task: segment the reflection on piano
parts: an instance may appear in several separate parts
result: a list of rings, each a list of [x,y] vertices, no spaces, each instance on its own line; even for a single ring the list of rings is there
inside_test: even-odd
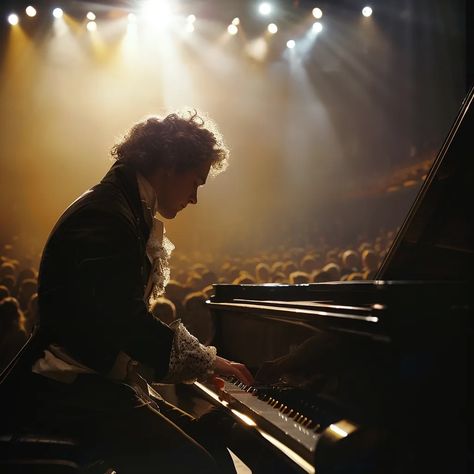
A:
[[[474,237],[471,205],[474,186],[473,160],[469,152],[474,122],[473,91],[471,90],[431,170],[374,281],[364,282],[340,282],[302,285],[215,285],[215,295],[208,303],[215,321],[216,330],[214,343],[224,357],[241,361],[255,370],[257,382],[252,388],[234,380],[227,380],[221,394],[200,383],[193,385],[200,395],[223,407],[238,423],[235,445],[230,447],[256,472],[361,473],[468,473],[474,453],[468,443],[468,363],[473,305]]]

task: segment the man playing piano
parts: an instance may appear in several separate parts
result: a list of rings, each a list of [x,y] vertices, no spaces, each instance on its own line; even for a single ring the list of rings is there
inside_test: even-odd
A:
[[[172,219],[189,204],[196,204],[198,188],[206,183],[208,175],[214,176],[226,168],[229,153],[214,125],[194,112],[183,114],[171,114],[164,118],[153,117],[136,124],[112,151],[115,163],[100,183],[84,193],[64,213],[52,231],[44,250],[39,276],[40,329],[23,371],[21,388],[28,388],[28,409],[22,408],[30,429],[75,437],[90,452],[94,451],[120,473],[177,472],[223,472],[234,469],[222,453],[217,461],[199,444],[163,414],[174,412],[164,401],[149,399],[146,384],[137,383],[136,366],[146,366],[154,381],[174,383],[208,379],[221,375],[234,375],[247,384],[252,383],[252,376],[245,366],[216,356],[216,348],[203,346],[178,320],[169,327],[152,316],[148,305],[164,291],[169,275],[168,259],[173,247],[165,235],[163,225],[157,216]],[[184,416],[174,416],[173,421],[181,419],[189,426],[198,426],[200,422],[191,422]]]

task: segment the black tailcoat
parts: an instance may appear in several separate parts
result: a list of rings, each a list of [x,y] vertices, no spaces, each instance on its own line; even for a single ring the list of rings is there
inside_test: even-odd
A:
[[[104,374],[110,370],[120,350],[132,358],[154,369],[158,379],[167,373],[173,333],[170,328],[152,316],[144,301],[144,289],[147,283],[150,266],[146,253],[146,244],[150,230],[145,221],[135,171],[128,165],[117,161],[101,182],[78,198],[62,215],[49,237],[43,253],[39,274],[39,292],[40,331],[43,345],[54,343],[64,347],[69,354],[84,364]]]

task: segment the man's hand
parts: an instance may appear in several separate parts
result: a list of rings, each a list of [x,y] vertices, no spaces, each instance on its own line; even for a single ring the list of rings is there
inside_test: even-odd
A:
[[[223,387],[223,381],[217,377],[220,375],[223,376],[233,376],[237,378],[242,382],[247,385],[251,385],[254,383],[254,379],[252,375],[245,365],[240,363],[230,361],[224,358],[217,356],[213,368],[215,375],[213,382],[217,389]]]

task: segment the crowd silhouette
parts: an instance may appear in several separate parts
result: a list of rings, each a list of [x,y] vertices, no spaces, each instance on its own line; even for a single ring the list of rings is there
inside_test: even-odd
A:
[[[317,245],[267,247],[250,255],[227,254],[218,256],[212,253],[175,251],[171,259],[171,279],[163,296],[152,302],[150,309],[153,315],[168,324],[178,318],[204,343],[209,343],[212,336],[212,318],[204,302],[213,295],[213,283],[240,284],[259,284],[264,283],[287,284],[304,284],[334,281],[372,280],[394,236],[394,231],[382,231],[372,239],[358,238],[351,246],[339,247],[320,239]],[[5,245],[0,249],[0,370],[4,369],[27,340],[38,321],[37,294],[37,280],[39,255],[35,258],[22,258],[17,240]]]

